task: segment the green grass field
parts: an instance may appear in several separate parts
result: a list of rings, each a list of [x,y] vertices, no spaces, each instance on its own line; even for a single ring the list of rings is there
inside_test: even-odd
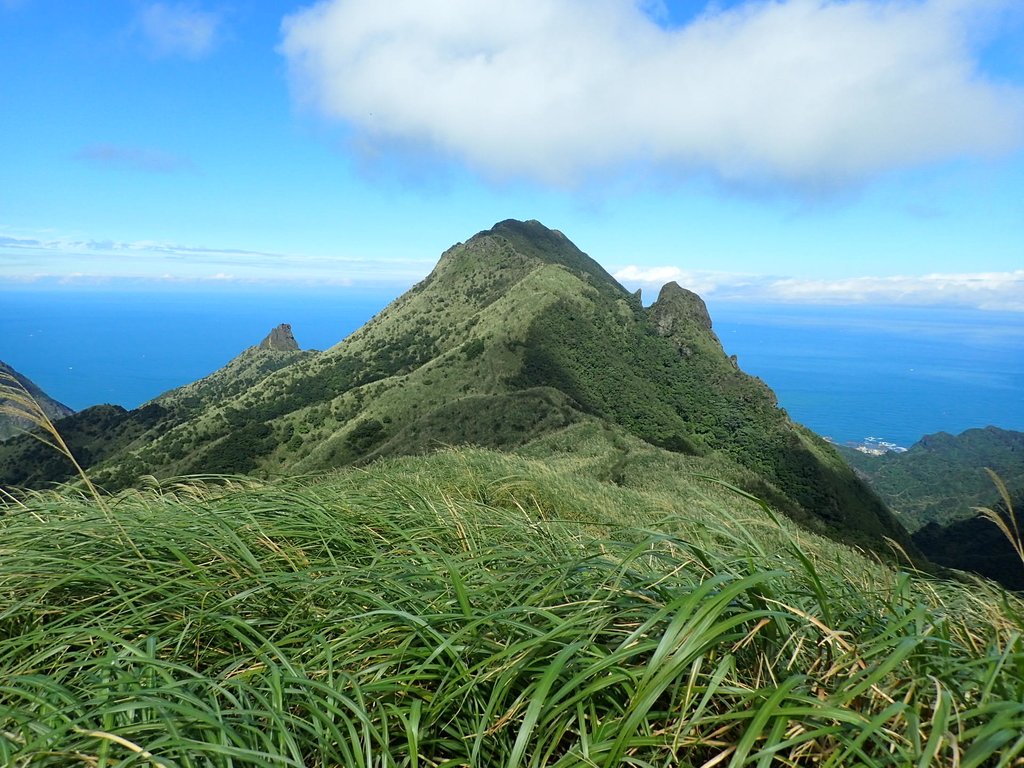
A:
[[[754,501],[711,481],[691,477],[686,495],[651,480],[646,491],[598,481],[579,459],[548,460],[461,448],[424,457],[390,460],[338,474],[267,482],[209,477],[172,481],[98,501],[70,490],[5,500],[0,519],[0,764],[14,766],[629,766],[774,765],[1011,766],[1024,764],[1024,603],[989,584],[936,582],[894,569],[779,520]]]

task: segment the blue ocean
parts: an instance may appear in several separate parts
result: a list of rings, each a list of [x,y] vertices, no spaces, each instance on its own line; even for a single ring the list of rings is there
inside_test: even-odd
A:
[[[742,369],[761,378],[777,392],[781,406],[796,420],[840,443],[874,436],[907,447],[925,434],[991,425],[1024,431],[1024,314],[924,308],[768,306],[708,302],[716,331],[728,354],[736,354]],[[203,376],[223,365],[244,348],[256,344],[277,324],[288,322],[302,348],[326,349],[344,338],[382,309],[398,292],[325,289],[300,293],[211,290],[199,292],[107,292],[96,290],[0,290],[0,358],[33,380],[52,396],[77,410],[100,402],[135,407],[165,391]]]
[[[948,308],[763,306],[710,305],[716,331],[727,352],[737,355],[741,369],[765,380],[776,392],[782,405],[795,420],[840,443],[859,442],[872,436],[907,448],[926,434],[943,431],[955,434],[974,427],[993,426],[1024,431],[1024,314]]]

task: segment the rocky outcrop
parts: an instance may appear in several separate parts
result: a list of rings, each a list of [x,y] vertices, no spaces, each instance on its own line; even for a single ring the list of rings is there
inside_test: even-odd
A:
[[[300,348],[294,337],[290,324],[281,324],[273,329],[265,339],[258,345],[259,349],[278,351],[299,351]]]
[[[657,301],[650,307],[650,317],[660,335],[669,337],[676,329],[685,324],[696,323],[709,331],[712,329],[712,322],[704,301],[695,293],[683,288],[673,281],[666,284],[662,287]]]
[[[698,348],[713,352],[722,350],[720,341],[712,329],[712,322],[706,306],[700,296],[693,292],[683,288],[673,281],[664,285],[660,291],[658,299],[648,310],[648,316],[657,334],[670,340],[683,357],[690,357]]]

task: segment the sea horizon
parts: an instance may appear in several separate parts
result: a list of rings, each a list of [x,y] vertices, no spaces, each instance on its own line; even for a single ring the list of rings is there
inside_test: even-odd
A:
[[[736,355],[741,369],[764,380],[777,394],[780,406],[796,421],[838,443],[860,442],[869,436],[906,448],[927,434],[993,426],[1024,431],[1024,314],[948,307],[838,306],[782,304],[762,305],[707,300],[713,324],[727,354]],[[2,320],[0,358],[33,381],[54,398],[77,410],[106,402],[132,408],[217,370],[246,348],[259,343],[276,324],[289,323],[302,349],[325,349],[345,339],[401,293],[401,289],[328,287],[271,291],[216,289],[178,291],[30,290],[0,290],[6,311]]]

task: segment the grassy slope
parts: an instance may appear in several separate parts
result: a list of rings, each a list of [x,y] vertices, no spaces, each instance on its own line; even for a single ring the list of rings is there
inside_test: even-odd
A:
[[[679,476],[708,458],[678,455],[673,473],[640,441],[618,435],[622,462],[609,453],[601,425],[583,422],[523,447],[538,458],[467,449],[382,461],[363,470],[270,483],[246,480],[208,485],[180,481],[122,495],[103,508],[69,495],[37,494],[7,505],[0,524],[0,763],[13,765],[456,766],[700,765],[717,758],[724,765],[1012,765],[1024,755],[1024,604],[981,583],[968,587],[916,580],[799,529],[712,481]]]
[[[740,371],[726,356],[712,330],[702,300],[671,283],[647,312],[637,310],[623,297],[614,302],[557,300],[537,315],[524,342],[524,365],[516,383],[522,386],[554,386],[572,397],[583,410],[619,425],[648,442],[679,453],[701,455],[719,454],[758,477],[746,488],[771,499],[776,506],[807,525],[861,545],[882,548],[886,536],[913,552],[909,537],[874,494],[867,489],[827,443],[790,420],[765,383]]]
[[[272,373],[305,359],[315,357],[318,353],[314,351],[288,350],[278,350],[254,346],[245,350],[226,365],[206,377],[164,393],[150,402],[191,415],[234,397],[257,384]]]

